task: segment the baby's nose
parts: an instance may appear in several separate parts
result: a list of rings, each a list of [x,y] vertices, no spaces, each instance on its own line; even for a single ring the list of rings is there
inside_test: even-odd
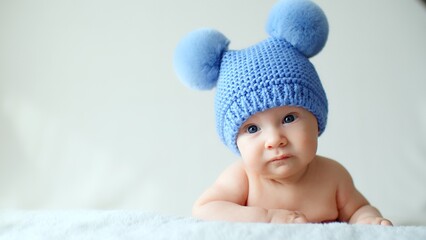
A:
[[[286,137],[278,131],[276,131],[272,130],[268,135],[268,136],[265,141],[265,148],[267,149],[271,149],[286,146],[288,142]]]

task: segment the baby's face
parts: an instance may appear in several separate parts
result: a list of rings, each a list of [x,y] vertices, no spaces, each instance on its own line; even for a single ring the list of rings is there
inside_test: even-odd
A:
[[[265,176],[269,178],[290,178],[295,176],[306,168],[316,155],[317,148],[318,128],[317,120],[313,114],[302,108],[285,106],[270,109],[256,114],[250,117],[246,122],[242,124],[237,137],[237,145],[248,171]]]

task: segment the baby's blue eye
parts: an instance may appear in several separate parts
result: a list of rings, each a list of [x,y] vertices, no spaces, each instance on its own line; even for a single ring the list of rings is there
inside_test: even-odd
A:
[[[288,114],[290,115],[286,115],[283,120],[283,124],[287,124],[292,122],[296,120],[298,118],[293,114]]]
[[[255,133],[259,130],[257,126],[255,125],[251,125],[247,128],[247,132],[250,133]]]

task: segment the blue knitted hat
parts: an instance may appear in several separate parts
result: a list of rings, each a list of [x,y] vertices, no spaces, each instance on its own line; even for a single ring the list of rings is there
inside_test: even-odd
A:
[[[240,50],[228,50],[229,40],[218,31],[211,29],[202,29],[189,33],[178,45],[175,53],[174,64],[176,72],[181,81],[188,87],[200,90],[208,90],[217,87],[215,102],[216,120],[217,131],[222,141],[234,152],[240,154],[236,142],[237,134],[241,126],[248,118],[254,114],[271,108],[283,106],[295,106],[302,107],[311,112],[317,118],[320,135],[324,130],[327,122],[328,105],[326,95],[314,66],[310,63],[309,58],[319,53],[327,41],[328,31],[328,25],[326,17],[321,9],[311,1],[305,0],[281,0],[273,8],[270,14],[266,29],[270,37],[248,48]]]

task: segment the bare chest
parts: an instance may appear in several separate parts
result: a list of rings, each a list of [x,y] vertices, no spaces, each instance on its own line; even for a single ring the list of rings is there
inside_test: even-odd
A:
[[[261,207],[267,209],[284,209],[294,211],[300,211],[307,217],[310,222],[323,222],[336,220],[338,216],[338,212],[336,200],[336,187],[329,183],[313,183],[295,186],[284,186],[277,184],[268,184],[254,183],[250,184],[247,205]]]

